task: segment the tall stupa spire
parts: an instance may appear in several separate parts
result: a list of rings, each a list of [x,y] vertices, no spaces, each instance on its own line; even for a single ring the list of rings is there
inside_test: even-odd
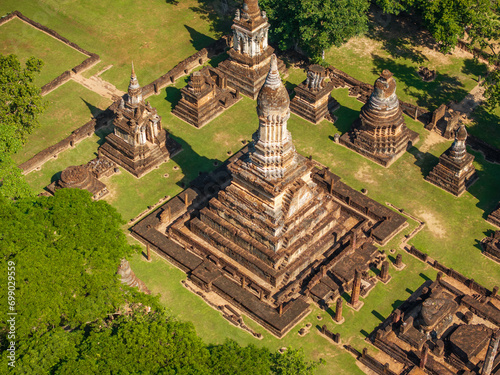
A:
[[[450,156],[457,161],[461,161],[464,159],[467,152],[466,150],[466,146],[467,132],[464,124],[461,124],[457,131],[456,130],[455,140],[450,149]]]
[[[259,118],[259,128],[253,137],[255,146],[250,155],[250,159],[265,179],[275,179],[284,178],[287,171],[296,167],[296,152],[292,142],[291,134],[287,129],[287,121],[290,116],[290,111],[289,107],[290,101],[288,93],[282,82],[279,74],[276,55],[272,55],[271,60],[270,69],[263,86],[257,98],[257,110]]]
[[[130,82],[128,88],[128,100],[127,100],[130,105],[135,106],[139,105],[143,100],[142,93],[142,89],[139,84],[135,71],[133,62],[132,61],[132,66]]]

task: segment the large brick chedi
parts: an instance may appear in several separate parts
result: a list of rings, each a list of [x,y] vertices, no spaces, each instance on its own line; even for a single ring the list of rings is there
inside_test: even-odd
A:
[[[180,145],[171,139],[161,124],[161,118],[150,104],[145,102],[142,95],[142,89],[139,84],[132,66],[131,79],[125,101],[123,97],[115,113],[114,126],[113,132],[106,137],[105,142],[99,149],[99,157],[104,157],[111,160],[139,178],[164,162],[168,161],[171,155],[180,151]]]
[[[243,94],[255,100],[262,86],[267,75],[271,55],[273,54],[274,49],[268,45],[268,37],[269,25],[265,12],[261,12],[258,4],[258,0],[244,0],[242,11],[237,10],[233,26],[233,45],[228,52],[229,58],[221,63],[218,67],[227,77],[227,81],[229,86],[239,90]],[[278,60],[278,68],[280,72],[285,72],[285,67],[282,61]]]
[[[197,182],[180,197],[173,199],[132,228],[135,237],[146,242],[187,273],[191,282],[209,293],[215,293],[281,338],[310,311],[308,296],[326,308],[345,291],[352,289],[355,266],[360,272],[360,295],[364,296],[374,284],[367,271],[376,261],[378,252],[373,242],[384,243],[407,224],[404,218],[342,183],[338,177],[326,169],[316,168],[313,161],[296,153],[287,124],[290,114],[290,98],[280,79],[277,58],[272,55],[269,73],[257,99],[259,126],[248,148],[232,157],[226,166]]]
[[[331,112],[338,108],[339,104],[331,95],[334,85],[332,81],[325,82],[326,74],[326,69],[318,65],[310,65],[306,80],[295,88],[295,95],[290,104],[290,108],[292,112],[315,124],[317,124],[325,118]]]
[[[374,85],[374,89],[367,103],[362,107],[359,119],[355,121],[350,131],[341,137],[341,143],[359,153],[384,166],[388,167],[404,153],[409,146],[416,143],[419,138],[417,133],[410,130],[406,127],[402,111],[396,93],[396,82],[391,72],[385,69],[376,81]]]
[[[467,132],[463,123],[456,132],[455,140],[451,147],[440,156],[438,164],[436,165],[426,178],[426,180],[455,195],[459,196],[476,180],[477,176],[475,168],[473,165],[474,156],[466,152],[466,146]]]

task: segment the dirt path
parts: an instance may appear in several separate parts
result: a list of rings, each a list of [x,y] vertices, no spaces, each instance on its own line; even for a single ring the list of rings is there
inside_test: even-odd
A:
[[[104,97],[112,100],[114,96],[121,96],[125,94],[125,92],[118,90],[115,86],[99,77],[95,75],[89,78],[85,78],[80,74],[76,74],[72,76],[73,80],[78,83],[90,90],[95,92],[100,95]]]
[[[451,107],[454,110],[459,111],[463,113],[468,115],[485,100],[484,96],[485,88],[479,84],[473,88],[467,96],[460,102],[456,104],[452,104]]]

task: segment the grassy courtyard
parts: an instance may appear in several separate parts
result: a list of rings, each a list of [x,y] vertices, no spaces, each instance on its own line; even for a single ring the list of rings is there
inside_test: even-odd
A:
[[[15,18],[0,26],[0,54],[6,55],[11,54],[16,54],[23,64],[28,58],[33,56],[43,60],[44,64],[40,75],[36,78],[35,83],[40,87],[49,82],[67,70],[71,70],[75,66],[84,61],[88,56],[85,55],[17,18]]]
[[[104,98],[71,80],[45,96],[44,99],[47,105],[47,108],[40,118],[40,127],[36,128],[29,136],[25,145],[21,152],[14,155],[14,161],[19,164],[24,162],[32,157],[37,153],[69,136],[71,132],[83,125],[111,104],[111,100]]]
[[[102,61],[87,74],[94,74],[110,65],[114,66],[101,76],[122,90],[126,90],[130,74],[130,64],[134,61],[140,84],[144,85],[152,81],[172,68],[180,61],[213,42],[216,32],[211,29],[211,24],[201,4],[194,0],[184,0],[178,3],[162,0],[149,0],[139,3],[129,0],[89,2],[48,0],[42,1],[31,0],[27,1],[5,0],[0,3],[0,16],[17,9],[28,17],[54,30],[89,51],[99,54]]]

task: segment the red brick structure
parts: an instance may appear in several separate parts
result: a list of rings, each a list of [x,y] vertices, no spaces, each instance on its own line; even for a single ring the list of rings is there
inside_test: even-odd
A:
[[[139,178],[146,174],[159,165],[169,160],[172,155],[180,151],[180,145],[171,139],[161,125],[161,118],[150,104],[145,102],[142,95],[142,91],[132,65],[132,73],[127,95],[116,109],[113,132],[106,137],[105,142],[99,149],[99,157],[109,159]]]
[[[172,200],[132,228],[132,234],[187,273],[191,281],[207,292],[214,292],[254,319],[275,335],[282,337],[310,311],[306,295],[325,309],[342,293],[352,289],[355,267],[359,269],[359,292],[362,297],[375,282],[368,272],[379,254],[373,242],[384,243],[407,224],[403,217],[340,182],[340,178],[327,170],[316,168],[313,161],[296,153],[287,124],[290,114],[288,94],[280,79],[277,59],[273,55],[269,73],[257,99],[259,126],[248,148],[232,157],[224,168],[193,183],[193,187]]]
[[[76,188],[89,191],[91,193],[94,200],[98,200],[106,195],[108,191],[105,184],[98,180],[94,174],[91,171],[88,165],[82,165],[78,166],[71,166],[62,171],[60,179],[47,186],[46,189],[52,196],[56,190],[63,188]]]
[[[492,236],[486,237],[481,241],[481,245],[483,249],[483,254],[500,263],[500,231],[496,231],[490,235]]]
[[[274,51],[272,47],[268,45],[268,33],[270,25],[267,20],[265,13],[261,11],[258,4],[258,0],[244,0],[242,10],[237,10],[233,26],[233,44],[228,53],[230,58],[220,63],[218,67],[227,77],[227,82],[229,86],[240,91],[243,94],[255,100],[266,78],[269,68],[270,58]],[[283,62],[278,59],[278,68],[281,73],[285,73],[285,67]]]
[[[487,221],[496,226],[500,228],[500,203],[495,210],[489,215],[488,216]]]
[[[467,153],[466,146],[467,132],[465,126],[461,125],[456,133],[455,140],[451,147],[440,156],[439,162],[433,169],[426,178],[426,180],[443,189],[459,197],[477,178],[475,167],[473,165],[474,158],[471,154]]]
[[[429,280],[425,282],[369,335],[368,339],[384,353],[384,362],[388,356],[399,363],[397,375],[412,374],[415,368],[421,368],[421,374],[457,375],[464,374],[500,374],[500,361],[497,355],[499,338],[498,333],[500,322],[500,300],[492,293],[470,280],[461,281],[455,278],[439,275],[435,281]]]
[[[416,143],[419,139],[418,133],[411,131],[406,127],[403,113],[396,95],[396,82],[391,72],[385,69],[376,81],[374,85],[374,89],[367,103],[362,107],[359,119],[355,121],[350,131],[342,135],[340,139],[340,143],[365,156],[383,166],[388,167],[402,155],[406,151],[408,147]]]
[[[327,75],[326,69],[318,65],[310,65],[307,75],[307,79],[295,88],[295,95],[290,104],[290,108],[291,112],[315,124],[320,122],[332,112],[339,108],[339,104],[331,95],[334,85],[332,81],[324,82]]]
[[[200,128],[241,99],[237,90],[228,89],[226,77],[217,68],[205,67],[202,70],[195,72],[191,75],[187,86],[181,89],[182,98],[173,110],[172,113],[183,120],[196,127]]]

